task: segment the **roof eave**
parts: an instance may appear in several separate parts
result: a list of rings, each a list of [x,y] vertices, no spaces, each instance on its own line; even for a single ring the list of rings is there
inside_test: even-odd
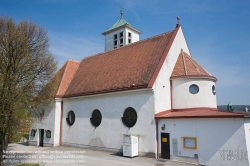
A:
[[[240,115],[232,115],[228,116],[224,115],[218,115],[210,116],[212,115],[208,115],[204,116],[169,116],[163,117],[165,116],[159,117],[155,117],[155,119],[176,119],[191,118],[244,118],[244,116]]]
[[[111,89],[100,91],[84,92],[86,93],[73,94],[61,96],[59,97],[66,98],[81,97],[85,96],[98,95],[110,93],[119,92],[134,90],[145,89],[151,89],[146,87],[148,86],[144,85],[142,86],[130,87],[115,89]]]
[[[218,80],[216,77],[212,76],[197,75],[182,75],[178,76],[172,76],[171,75],[170,80],[177,79],[193,78],[198,79],[196,78],[203,79],[209,79],[214,81],[217,82]]]

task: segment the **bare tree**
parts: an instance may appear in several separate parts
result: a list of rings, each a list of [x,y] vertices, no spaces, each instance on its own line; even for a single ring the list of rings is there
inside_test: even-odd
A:
[[[30,125],[30,121],[31,111],[41,111],[45,105],[52,102],[54,93],[57,85],[56,80],[50,81],[54,75],[57,67],[57,64],[49,50],[49,42],[47,32],[42,28],[31,22],[23,21],[17,24],[11,18],[5,17],[0,17],[0,161],[3,166],[3,160],[2,155],[8,144],[8,138],[14,133],[18,131],[22,128]]]

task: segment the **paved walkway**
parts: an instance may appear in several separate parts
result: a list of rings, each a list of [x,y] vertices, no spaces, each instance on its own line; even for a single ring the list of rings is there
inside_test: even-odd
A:
[[[13,144],[9,144],[7,153],[6,158],[7,165],[16,165],[24,163],[40,163],[40,166],[56,166],[60,165],[81,166],[79,165],[88,166],[132,166],[130,165],[137,166],[191,166],[192,164],[177,162],[168,160],[160,159],[157,160],[153,158],[141,157],[137,157],[131,158],[120,156],[111,152],[103,151],[97,151],[90,149],[81,148],[73,147],[66,147],[62,146],[58,147],[40,147],[28,146],[27,143],[17,143]]]

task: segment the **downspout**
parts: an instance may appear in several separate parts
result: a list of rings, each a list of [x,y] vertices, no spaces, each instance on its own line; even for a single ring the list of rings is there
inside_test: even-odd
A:
[[[156,159],[160,158],[159,157],[158,143],[158,119],[155,118],[156,124]]]
[[[172,80],[170,80],[170,93],[171,107],[171,112],[173,112],[172,101]]]
[[[62,146],[62,125],[63,111],[63,99],[61,102],[61,111],[60,124],[60,137],[59,140],[60,138],[59,142],[59,146]]]

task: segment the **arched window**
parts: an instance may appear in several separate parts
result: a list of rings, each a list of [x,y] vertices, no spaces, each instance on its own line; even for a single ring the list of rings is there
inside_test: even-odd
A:
[[[93,126],[97,127],[101,124],[102,118],[101,112],[97,109],[95,109],[92,113],[92,118],[91,116],[90,120]]]
[[[71,110],[70,112],[69,110],[66,120],[68,124],[68,125],[72,126],[74,124],[75,120],[75,113]]]
[[[199,87],[197,85],[193,84],[191,86],[190,84],[189,91],[191,94],[197,94],[199,91]]]
[[[47,138],[51,138],[51,131],[49,130],[46,131],[46,136]]]
[[[136,124],[137,120],[137,113],[134,108],[130,107],[128,107],[124,112],[122,119],[123,122],[125,126],[129,127],[130,128],[134,126]]]
[[[31,131],[31,136],[35,136],[36,132],[35,128],[34,130],[33,128]]]

